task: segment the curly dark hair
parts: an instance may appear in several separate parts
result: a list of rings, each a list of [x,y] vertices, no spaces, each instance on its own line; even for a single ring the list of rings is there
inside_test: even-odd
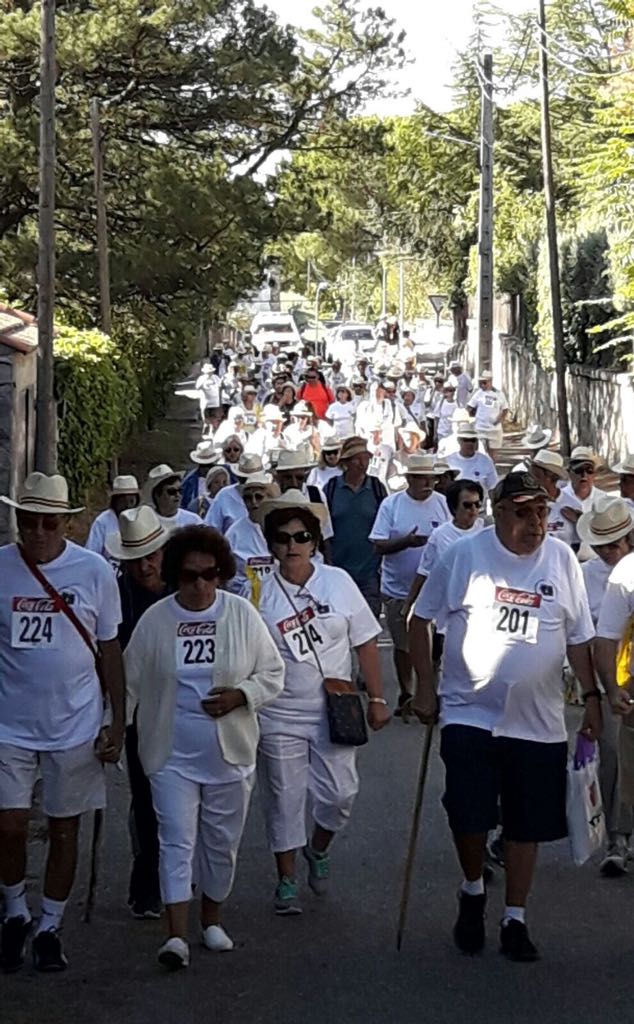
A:
[[[229,545],[224,536],[216,529],[202,525],[192,525],[178,529],[170,536],[163,550],[162,576],[170,591],[178,590],[181,566],[186,556],[192,552],[198,552],[214,556],[219,572],[219,581],[225,582],[233,578],[236,572],[236,563]]]
[[[316,516],[309,510],[300,506],[295,508],[273,510],[266,515],[263,525],[263,530],[268,547],[271,549],[274,538],[278,531],[288,524],[293,519],[299,519],[310,533],[317,548],[322,538],[320,522]]]
[[[460,496],[464,491],[477,493],[480,502],[484,502],[484,492],[480,483],[469,479],[464,478],[452,482],[448,487],[445,496],[449,510],[453,516],[456,514],[460,500]]]

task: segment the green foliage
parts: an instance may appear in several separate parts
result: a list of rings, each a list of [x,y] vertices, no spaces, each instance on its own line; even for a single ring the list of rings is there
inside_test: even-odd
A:
[[[108,460],[119,450],[139,414],[140,406],[136,375],[129,358],[106,336],[95,330],[81,330],[66,326],[59,326],[54,348],[57,396],[60,411],[59,428],[59,470],[67,477],[72,493],[83,498],[94,484],[103,479]]]

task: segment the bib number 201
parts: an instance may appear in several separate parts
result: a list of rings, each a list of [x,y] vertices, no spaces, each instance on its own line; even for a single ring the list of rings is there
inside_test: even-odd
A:
[[[507,634],[510,638],[530,643],[536,643],[538,619],[527,609],[502,605],[498,611],[498,619],[496,625],[496,631]]]

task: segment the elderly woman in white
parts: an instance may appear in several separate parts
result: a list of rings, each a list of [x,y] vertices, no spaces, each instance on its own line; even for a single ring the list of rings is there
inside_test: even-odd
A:
[[[226,532],[226,538],[236,562],[236,574],[227,586],[230,591],[251,601],[255,608],[259,608],[259,599],[262,584],[273,571],[274,559],[270,552],[258,519],[258,511],[263,501],[279,495],[279,487],[274,483],[271,475],[262,472],[253,474],[243,479],[237,488],[246,507],[247,515],[234,522]]]
[[[196,853],[196,879],[200,887],[202,939],[208,950],[229,951],[234,944],[220,924],[221,907],[232,889],[238,848],[246,818],[253,781],[259,732],[256,712],[276,698],[283,688],[283,663],[260,617],[248,602],[217,587],[232,578],[236,566],[225,538],[215,530],[200,525],[178,529],[165,546],[162,573],[172,594],[153,605],[139,620],[125,652],[129,720],[136,713],[140,761],[149,779],[158,822],[160,887],[167,914],[169,936],[158,952],[159,963],[172,970],[189,965],[187,922]]]

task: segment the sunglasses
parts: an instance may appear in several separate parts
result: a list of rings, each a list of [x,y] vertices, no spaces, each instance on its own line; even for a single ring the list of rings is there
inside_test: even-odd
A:
[[[59,516],[51,514],[38,514],[17,512],[18,524],[21,531],[32,531],[37,529],[41,522],[42,529],[46,532],[55,532],[59,527],[63,519]]]
[[[170,487],[165,489],[165,493],[171,497],[175,497],[180,495],[181,491],[180,487]]]
[[[305,544],[310,543],[313,539],[312,534],[307,530],[302,530],[294,533],[290,533],[286,531],[278,531],[273,538],[274,543],[287,546],[293,541],[298,544]]]
[[[470,510],[474,509],[478,510],[482,508],[482,503],[478,500],[474,501],[465,501],[461,502],[461,507],[466,510]]]
[[[594,466],[590,465],[584,465],[580,466],[570,466],[571,471],[576,475],[582,476],[585,475],[589,476],[594,475],[596,471]]]
[[[241,453],[242,449],[240,446],[229,446],[224,449],[225,454],[226,453]]]
[[[189,569],[181,569],[179,576],[181,583],[188,584],[194,584],[200,579],[207,582],[211,582],[219,577],[220,573],[220,569],[214,566],[200,571]]]
[[[305,380],[306,379],[308,381],[317,381],[318,379],[319,378],[315,375],[310,375],[312,376],[306,376]]]
[[[327,457],[337,457],[339,454],[339,450],[332,450],[330,451],[325,451],[323,454]]]

